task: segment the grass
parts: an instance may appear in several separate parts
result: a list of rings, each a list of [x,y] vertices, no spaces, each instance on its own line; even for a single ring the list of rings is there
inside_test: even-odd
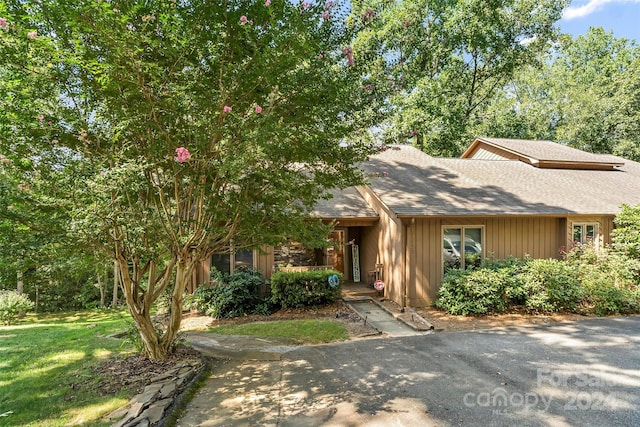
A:
[[[122,311],[95,311],[48,315],[28,316],[11,326],[0,326],[0,426],[46,426],[87,425],[95,426],[110,425],[99,421],[103,415],[125,404],[131,396],[125,395],[99,396],[93,386],[99,379],[92,374],[91,368],[102,360],[120,354],[129,354],[133,351],[130,345],[123,346],[122,341],[105,337],[126,329],[128,315]]]
[[[315,344],[332,342],[337,341],[343,341],[348,339],[348,331],[340,324],[330,320],[321,320],[306,319],[302,320],[288,320],[222,325],[211,328],[207,332],[229,335],[245,335],[261,337],[280,337],[293,339],[301,344]]]

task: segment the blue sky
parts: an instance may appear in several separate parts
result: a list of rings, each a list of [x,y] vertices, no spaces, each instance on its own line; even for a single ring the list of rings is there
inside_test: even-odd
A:
[[[564,12],[563,17],[558,23],[562,32],[571,34],[575,36],[585,34],[590,26],[599,26],[604,28],[608,32],[612,31],[615,37],[623,37],[636,40],[640,44],[640,0],[572,0],[571,4]]]

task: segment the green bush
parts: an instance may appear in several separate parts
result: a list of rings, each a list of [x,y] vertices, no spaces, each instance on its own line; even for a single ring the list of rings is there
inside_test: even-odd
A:
[[[568,262],[551,259],[536,259],[530,261],[522,273],[522,280],[527,294],[525,306],[530,309],[543,312],[562,311],[575,311],[580,303],[584,293],[579,278],[579,270]]]
[[[0,290],[0,321],[5,324],[9,325],[23,313],[33,308],[33,304],[25,294],[19,294],[18,292],[10,290]]]
[[[229,318],[252,314],[270,314],[274,308],[266,298],[260,296],[260,289],[266,283],[259,272],[246,269],[240,269],[231,274],[218,273],[215,279],[215,284],[210,287],[200,287],[192,294],[185,298],[185,307],[199,311],[215,318]]]
[[[640,204],[634,206],[622,205],[621,211],[614,220],[615,228],[612,232],[613,247],[616,251],[624,254],[633,259],[640,259]]]
[[[491,312],[502,312],[512,304],[512,300],[518,299],[523,294],[522,287],[517,279],[517,272],[521,267],[521,262],[511,259],[497,262],[485,263],[480,268],[473,270],[450,269],[446,274],[438,295],[436,306],[456,315],[483,314]]]
[[[271,299],[274,304],[278,304],[284,308],[320,305],[330,303],[339,298],[341,294],[341,288],[338,280],[338,286],[332,287],[329,282],[331,277],[337,275],[341,279],[340,274],[333,270],[318,270],[320,271],[296,272],[278,272],[274,273],[271,279]]]
[[[480,314],[505,311],[521,305],[534,312],[576,311],[601,315],[640,312],[640,260],[631,258],[626,254],[604,249],[597,250],[591,245],[580,245],[567,253],[564,260],[542,259],[486,261],[477,270],[448,270],[440,289],[435,305],[453,314]]]

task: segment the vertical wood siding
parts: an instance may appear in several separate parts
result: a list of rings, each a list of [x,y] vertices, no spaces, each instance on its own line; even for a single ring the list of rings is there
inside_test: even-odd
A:
[[[480,218],[458,218],[416,219],[414,224],[407,227],[407,240],[415,239],[415,243],[407,245],[407,251],[413,251],[407,258],[413,261],[408,275],[409,285],[409,306],[425,306],[435,300],[442,278],[442,226],[478,226],[484,228],[484,240],[483,244],[484,256],[499,259],[511,257],[558,258],[560,248],[564,242],[565,230],[564,220],[560,218],[534,217],[511,218],[505,217],[484,217]]]
[[[404,301],[402,301],[405,279],[404,257],[405,258],[403,234],[403,226],[401,221],[395,214],[379,201],[377,197],[367,188],[359,188],[364,199],[379,216],[379,220],[376,226],[371,228],[377,233],[375,246],[377,246],[376,260],[375,263],[383,265],[383,277],[385,284],[384,296],[402,305]],[[373,242],[367,239],[367,244],[373,247]],[[367,257],[372,256],[367,250]]]

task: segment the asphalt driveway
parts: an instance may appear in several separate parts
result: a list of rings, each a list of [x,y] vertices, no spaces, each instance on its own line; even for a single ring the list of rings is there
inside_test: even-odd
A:
[[[256,426],[386,426],[390,425],[497,426],[640,426],[640,317],[619,317],[541,326],[362,340],[348,343],[297,348],[284,354],[282,360],[263,362],[220,361],[204,388],[197,393],[177,426]]]

